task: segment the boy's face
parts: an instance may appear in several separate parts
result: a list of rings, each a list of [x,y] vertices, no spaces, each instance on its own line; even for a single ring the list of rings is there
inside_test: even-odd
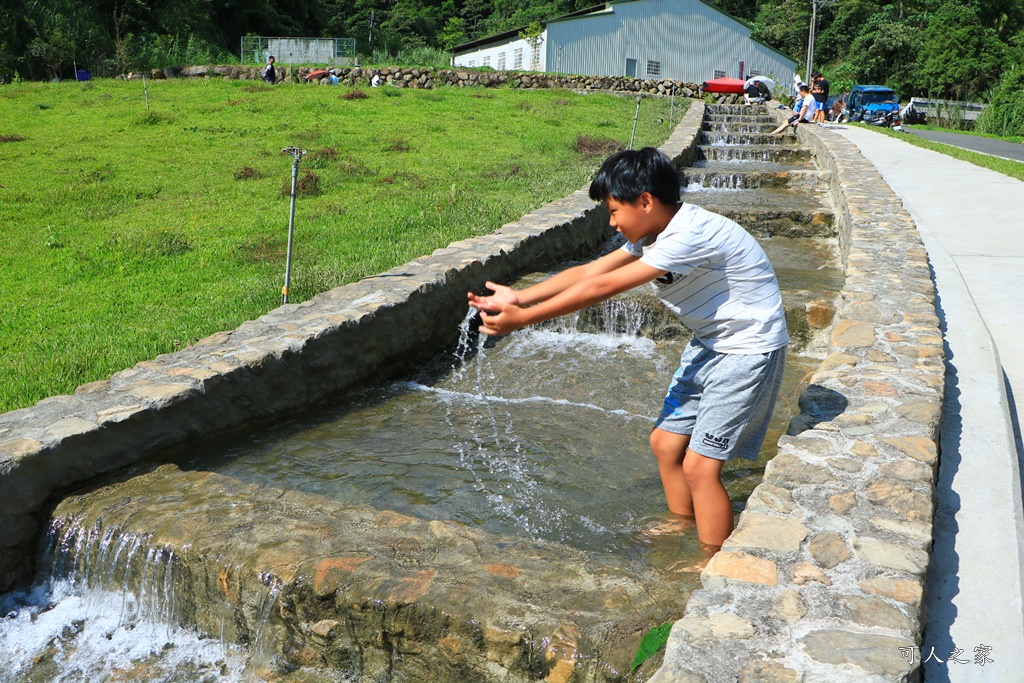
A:
[[[605,203],[610,215],[610,224],[630,242],[635,243],[663,227],[654,220],[653,212],[656,201],[650,193],[644,191],[636,201],[632,203],[619,201],[609,196]]]

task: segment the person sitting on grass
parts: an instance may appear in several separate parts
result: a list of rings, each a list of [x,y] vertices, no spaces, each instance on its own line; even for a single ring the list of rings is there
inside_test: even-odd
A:
[[[800,123],[808,123],[812,121],[817,111],[816,102],[809,88],[806,84],[801,84],[799,89],[800,95],[800,100],[797,108],[798,112],[792,116],[784,123],[774,130],[770,135],[775,136],[780,136],[785,129],[791,128],[795,131],[796,126]]]
[[[593,305],[639,285],[651,282],[658,297],[695,335],[683,353],[650,439],[672,521],[684,528],[694,522],[706,559],[691,569],[700,569],[733,531],[733,507],[720,477],[724,461],[736,457],[756,460],[779,389],[789,339],[779,285],[774,270],[759,243],[736,222],[680,200],[680,177],[670,158],[651,147],[617,153],[606,160],[589,187],[590,198],[606,204],[611,224],[627,241],[623,247],[593,261],[566,270],[538,284],[518,290],[488,281],[489,295],[468,294],[469,304],[480,311],[482,334],[500,335]]]

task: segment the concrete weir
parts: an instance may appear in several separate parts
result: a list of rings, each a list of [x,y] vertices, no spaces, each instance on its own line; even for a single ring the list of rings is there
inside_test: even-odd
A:
[[[104,528],[146,535],[179,556],[195,593],[235,605],[234,629],[245,640],[256,626],[254,595],[269,582],[283,588],[280,610],[289,630],[287,655],[297,664],[340,666],[401,675],[391,680],[418,680],[415,667],[432,660],[437,680],[620,680],[629,662],[588,660],[601,643],[634,643],[653,614],[677,618],[661,667],[650,680],[659,683],[686,681],[912,680],[918,665],[906,650],[920,644],[923,582],[930,547],[936,449],[943,380],[942,347],[927,259],[912,221],[877,173],[848,142],[825,131],[803,126],[793,156],[810,154],[831,177],[830,191],[847,274],[829,354],[801,399],[798,415],[726,545],[708,566],[685,609],[638,578],[625,584],[603,567],[536,550],[534,564],[511,566],[502,560],[503,541],[463,527],[243,484],[226,476],[159,468],[61,501],[54,515],[86,534]],[[119,472],[163,450],[310,405],[334,393],[407,370],[454,340],[468,289],[596,249],[610,234],[605,213],[580,190],[484,237],[465,240],[379,275],[273,311],[257,320],[26,409],[0,415],[0,591],[28,580],[47,515],[60,497],[96,476]],[[148,511],[131,502],[139,485],[175,496],[215,488],[250,524],[243,529],[211,512],[206,523],[149,528]],[[224,546],[225,538],[257,532],[262,515],[287,522],[267,535],[256,560],[226,574],[191,554]],[[663,149],[683,167],[701,154],[704,105],[695,101]],[[211,629],[216,618],[198,598],[181,608],[193,622]],[[534,597],[506,610],[517,619],[484,618],[488,603],[512,603],[525,592]],[[122,497],[102,521],[91,517],[89,502],[96,496]],[[372,589],[358,595],[346,592],[352,572],[373,574]],[[354,527],[387,553],[352,543]],[[714,164],[725,153],[710,145],[703,158]],[[431,539],[430,562],[424,560],[417,539]],[[467,587],[482,596],[467,604]],[[318,506],[317,520],[300,511]],[[815,213],[808,224],[833,219]]]

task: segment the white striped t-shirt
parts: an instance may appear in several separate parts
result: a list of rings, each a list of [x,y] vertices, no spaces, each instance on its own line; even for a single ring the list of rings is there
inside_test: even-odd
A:
[[[786,345],[789,339],[779,285],[774,270],[760,245],[744,228],[729,219],[694,205],[683,203],[667,227],[649,245],[626,243],[622,248],[645,264],[668,273],[652,283],[658,297],[694,334],[703,345],[713,350],[726,353],[765,353]]]

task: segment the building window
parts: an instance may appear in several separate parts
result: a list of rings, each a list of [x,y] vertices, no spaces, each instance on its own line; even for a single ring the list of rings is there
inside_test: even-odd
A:
[[[647,76],[652,77],[657,77],[661,75],[661,62],[659,61],[647,60]]]
[[[506,53],[502,52],[498,54],[497,61],[497,70],[501,71],[505,70],[506,62]]]
[[[722,70],[715,70],[714,73],[714,78],[717,79],[726,77],[726,71]]]
[[[476,65],[476,61],[474,60],[469,60],[468,65],[470,67],[475,67]]]
[[[488,67],[490,66],[490,63],[491,59],[489,55],[488,56],[484,56],[482,60],[482,65]]]
[[[513,52],[513,61],[512,70],[521,70],[523,62],[523,48],[515,48]]]

